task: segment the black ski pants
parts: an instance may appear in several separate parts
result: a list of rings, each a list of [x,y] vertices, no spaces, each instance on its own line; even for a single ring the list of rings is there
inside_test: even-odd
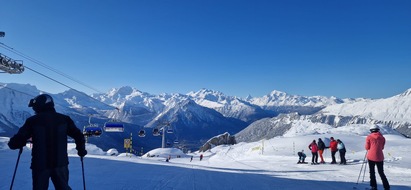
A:
[[[32,170],[33,188],[33,190],[48,190],[49,184],[50,177],[52,181],[56,190],[71,190],[68,183],[69,179],[69,175],[68,166],[65,166],[57,168],[40,170]]]
[[[318,163],[318,152],[312,152],[312,163]]]
[[[375,171],[375,166],[377,166],[377,170],[379,174],[383,184],[383,186],[385,190],[389,190],[390,188],[389,182],[388,181],[384,173],[383,166],[383,161],[379,162],[375,162],[375,161],[368,160],[370,176],[370,186],[375,188],[377,187]]]
[[[332,162],[331,163],[335,164],[336,163],[336,159],[335,156],[337,151],[331,151]]]
[[[346,155],[346,151],[342,150],[339,150],[340,158],[340,164],[346,164],[346,160],[345,155]]]

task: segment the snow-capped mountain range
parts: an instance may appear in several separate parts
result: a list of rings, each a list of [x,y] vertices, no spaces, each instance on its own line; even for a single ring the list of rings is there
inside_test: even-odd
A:
[[[143,129],[148,134],[155,128],[164,127],[166,122],[174,130],[173,134],[167,136],[167,142],[180,141],[175,146],[191,149],[196,149],[213,136],[227,132],[234,134],[239,141],[253,141],[284,134],[294,122],[312,122],[337,127],[347,124],[380,123],[385,124],[408,136],[411,135],[409,127],[411,96],[411,89],[399,95],[384,99],[341,99],[334,97],[315,96],[311,97],[292,95],[278,91],[274,91],[262,97],[252,97],[242,98],[225,95],[221,92],[205,89],[185,94],[165,94],[155,95],[140,91],[130,86],[125,87],[115,88],[106,93],[94,94],[90,96],[75,90],[70,90],[52,95],[55,101],[57,111],[71,116],[79,128],[88,125],[89,120],[102,126],[106,121],[113,119],[123,122],[125,126],[125,133],[105,133],[99,138],[88,138],[90,142],[97,144],[104,149],[113,148],[122,148],[124,138],[129,138]],[[32,110],[27,107],[27,102],[35,96],[43,92],[32,85],[11,83],[5,84],[0,83],[1,108],[0,113],[0,136],[10,136],[15,133],[27,117],[33,114]],[[161,146],[160,139],[147,134],[145,138],[134,138],[136,148],[149,150]]]

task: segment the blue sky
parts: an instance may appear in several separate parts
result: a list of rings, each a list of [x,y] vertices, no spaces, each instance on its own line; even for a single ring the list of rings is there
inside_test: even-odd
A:
[[[385,98],[401,93],[411,87],[411,1],[404,0],[394,1],[316,1],[295,1],[190,0],[146,1],[129,0],[115,1],[80,0],[68,1],[5,1],[1,3],[0,30],[7,33],[0,42],[13,48],[102,92],[127,85],[152,94],[167,93],[186,93],[204,88],[220,91],[227,95],[245,97],[249,94],[256,97],[268,94],[274,89],[296,95],[311,96],[318,95],[345,98]],[[12,82],[36,85],[39,89],[54,93],[68,89],[27,69],[22,75],[0,74],[0,82]],[[76,89],[90,94],[96,92],[25,59],[1,46],[0,52],[15,59],[23,60],[25,65]]]

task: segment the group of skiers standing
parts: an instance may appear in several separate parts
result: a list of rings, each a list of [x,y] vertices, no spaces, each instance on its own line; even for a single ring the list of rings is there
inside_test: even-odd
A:
[[[335,156],[337,152],[338,151],[340,155],[340,164],[346,165],[346,157],[345,159],[346,149],[344,144],[340,139],[334,140],[333,136],[332,138],[331,136],[329,145],[328,147],[320,137],[318,140],[318,144],[315,139],[309,144],[308,148],[311,150],[312,156],[311,164],[324,164],[325,162],[323,155],[324,151],[326,148],[330,148],[331,152],[331,156],[332,160],[331,164],[337,164]],[[305,160],[304,162],[306,156],[302,149],[302,151],[298,153],[299,157],[299,159],[298,163],[305,163]],[[318,155],[322,161],[318,162],[318,160]]]
[[[385,144],[385,140],[384,136],[380,132],[380,128],[378,125],[374,125],[369,128],[371,133],[367,136],[365,145],[366,155],[367,160],[369,167],[370,178],[370,182],[371,190],[377,190],[376,173],[375,166],[377,169],[377,171],[380,176],[384,189],[385,190],[390,190],[390,185],[386,176],[384,172],[384,156],[383,152]],[[323,156],[323,152],[326,148],[330,148],[332,160],[331,164],[337,164],[335,157],[336,152],[339,151],[341,160],[339,164],[346,164],[346,160],[345,155],[346,151],[344,143],[339,139],[335,140],[331,136],[329,146],[327,147],[320,137],[318,140],[318,144],[314,139],[311,144],[307,147],[311,150],[312,156],[312,164],[318,164],[318,152],[321,159],[320,163],[325,163]],[[300,152],[298,152],[299,159],[298,163],[307,163],[303,161],[306,157],[303,150]]]

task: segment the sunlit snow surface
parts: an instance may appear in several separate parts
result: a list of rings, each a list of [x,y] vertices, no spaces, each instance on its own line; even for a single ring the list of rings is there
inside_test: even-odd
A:
[[[364,145],[365,137],[368,133],[368,125],[356,125],[337,128],[325,128],[303,123],[298,127],[293,127],[285,136],[251,143],[242,143],[230,146],[218,146],[204,153],[195,152],[188,154],[184,154],[177,149],[154,149],[141,157],[127,153],[123,150],[118,150],[119,154],[112,157],[113,149],[108,153],[91,144],[87,144],[87,149],[89,153],[84,159],[85,180],[87,189],[145,189],[149,190],[154,189],[196,189],[200,190],[205,189],[264,189],[268,190],[283,189],[299,190],[304,189],[339,189],[343,190],[368,187],[369,179],[368,166],[365,173],[360,173],[365,155]],[[411,148],[411,139],[407,139],[388,129],[381,129],[387,141],[385,149],[385,171],[392,188],[396,190],[411,189],[411,160],[410,156]],[[332,137],[344,141],[347,151],[348,165],[339,165],[323,164],[319,165],[303,164],[296,164],[297,160],[296,152],[303,150],[307,153],[306,161],[311,163],[311,155],[307,146],[313,139]],[[9,189],[18,155],[18,150],[9,150],[7,146],[8,137],[0,137],[0,189]],[[14,184],[14,189],[31,189],[30,148],[26,147],[22,153]],[[70,185],[74,190],[83,189],[82,172],[81,163],[73,144],[68,144],[68,151],[70,158]],[[330,163],[330,151],[326,150],[324,154],[326,162]],[[382,188],[381,181],[377,173],[377,181],[381,190]],[[204,155],[203,161],[199,159],[200,153]],[[167,157],[171,157],[170,162],[165,162]],[[50,190],[55,188],[50,181]]]

